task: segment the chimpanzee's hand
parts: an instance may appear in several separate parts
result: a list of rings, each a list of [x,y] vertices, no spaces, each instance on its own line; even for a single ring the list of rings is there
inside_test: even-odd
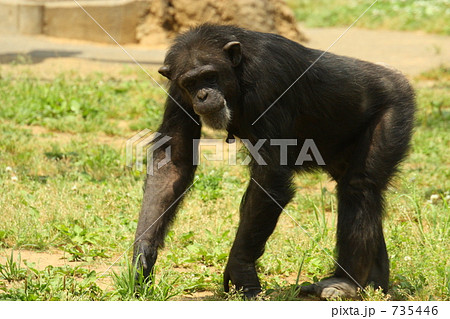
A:
[[[224,272],[224,291],[229,293],[229,281],[231,281],[235,286],[237,290],[243,289],[242,290],[244,294],[245,298],[250,299],[255,298],[261,291],[261,287],[256,271],[254,263],[248,263],[239,261],[234,258],[230,257]]]
[[[145,280],[150,277],[152,273],[154,264],[155,264],[157,257],[157,247],[154,247],[149,241],[145,240],[139,240],[135,243],[133,259],[133,264],[136,268],[136,281],[139,277],[139,273],[141,270]]]

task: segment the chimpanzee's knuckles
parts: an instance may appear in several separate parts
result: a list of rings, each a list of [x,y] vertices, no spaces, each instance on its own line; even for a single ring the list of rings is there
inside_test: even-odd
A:
[[[262,291],[261,287],[256,271],[254,263],[241,262],[234,259],[230,258],[224,273],[224,291],[227,292],[229,291],[229,282],[230,280],[237,290],[242,290],[246,299],[253,299]]]
[[[155,263],[157,258],[157,248],[152,245],[149,241],[145,240],[139,240],[135,245],[133,260],[133,264],[135,265],[137,271],[142,271],[144,278],[149,277],[152,272]]]
[[[227,267],[224,272],[223,281],[224,292],[228,293],[229,291],[229,283],[231,279],[230,274]]]

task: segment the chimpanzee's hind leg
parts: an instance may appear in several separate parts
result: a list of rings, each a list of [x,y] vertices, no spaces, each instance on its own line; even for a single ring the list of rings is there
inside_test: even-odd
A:
[[[409,144],[412,124],[412,117],[406,117],[395,113],[391,107],[375,121],[373,125],[369,126],[361,137],[352,153],[345,172],[338,180],[337,193],[338,199],[337,247],[338,253],[337,268],[333,277],[309,286],[302,287],[302,292],[316,294],[322,298],[345,297],[355,297],[358,289],[372,283],[377,288],[388,289],[389,271],[389,263],[382,228],[383,194],[399,162],[403,159]]]

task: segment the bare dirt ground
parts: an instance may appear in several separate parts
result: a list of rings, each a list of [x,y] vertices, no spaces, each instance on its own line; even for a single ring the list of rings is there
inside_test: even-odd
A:
[[[32,74],[44,79],[50,79],[62,72],[73,72],[82,76],[96,72],[101,72],[112,77],[124,77],[124,64],[129,68],[138,68],[120,48],[113,46],[95,44],[78,41],[73,41],[40,37],[33,38],[21,36],[13,38],[0,35],[0,75],[5,73],[16,74]],[[417,32],[376,31],[353,28],[344,35],[329,51],[374,62],[383,62],[395,67],[411,77],[442,64],[450,65],[450,37],[425,34]],[[99,273],[104,272],[115,259],[107,260],[90,264],[69,262],[64,253],[59,250],[40,252],[22,250],[13,252],[16,257],[20,251],[22,260],[35,263],[38,269],[44,269],[47,265],[60,266],[68,265],[73,266],[78,265],[95,270]],[[344,28],[309,29],[301,28],[310,40],[305,46],[326,50],[346,29]],[[127,46],[126,49],[147,69],[155,69],[162,64],[165,50],[161,48]],[[186,298],[192,300],[207,299],[213,296],[212,292],[200,292]],[[6,259],[10,255],[11,249],[0,250],[0,263],[4,264]],[[108,144],[124,143],[119,139],[105,137],[104,142]],[[46,129],[32,127],[32,131],[38,135]],[[71,134],[58,133],[59,138],[72,138]],[[106,287],[110,286],[110,281],[102,279],[101,286]],[[331,192],[334,184],[330,182],[325,185]]]
[[[73,261],[69,261],[69,255],[62,251],[56,249],[43,252],[38,252],[30,250],[23,250],[5,249],[0,251],[0,264],[6,264],[7,259],[11,258],[11,252],[13,255],[14,261],[18,262],[20,255],[21,267],[25,267],[24,261],[35,265],[33,267],[39,270],[44,270],[47,266],[60,267],[68,266],[73,267],[82,267],[89,270],[95,270],[99,276],[105,273],[105,276],[96,280],[99,287],[103,289],[111,289],[112,285],[112,278],[109,276],[111,271],[119,272],[117,265],[110,266],[111,264],[118,256],[109,260],[98,260],[93,262]]]
[[[372,62],[384,62],[398,69],[409,76],[413,76],[441,65],[450,63],[450,37],[426,34],[421,32],[407,32],[380,30],[370,30],[351,28],[329,51],[337,54],[350,56]],[[323,29],[307,29],[306,33],[310,40],[307,46],[320,49],[325,50],[342,34],[345,32],[346,28],[327,28]]]

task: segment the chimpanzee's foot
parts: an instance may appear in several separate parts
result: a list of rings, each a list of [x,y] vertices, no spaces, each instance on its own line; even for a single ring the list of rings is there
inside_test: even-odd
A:
[[[305,295],[314,295],[319,297],[323,299],[332,299],[340,297],[343,298],[357,298],[357,286],[354,282],[350,280],[345,278],[332,277],[310,285],[301,287],[300,294]]]
[[[224,291],[229,293],[229,282],[230,280],[237,290],[242,290],[246,299],[252,299],[256,297],[261,291],[261,286],[255,268],[254,263],[245,263],[230,259],[226,267],[224,274]]]

